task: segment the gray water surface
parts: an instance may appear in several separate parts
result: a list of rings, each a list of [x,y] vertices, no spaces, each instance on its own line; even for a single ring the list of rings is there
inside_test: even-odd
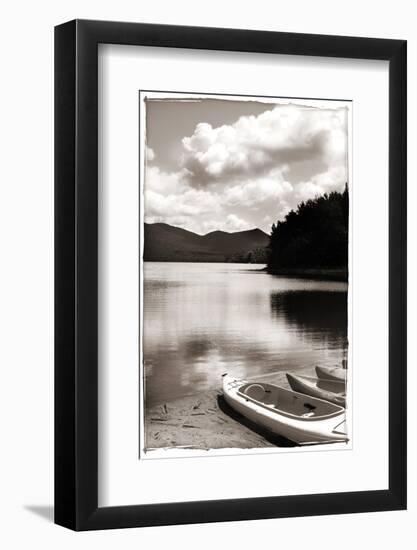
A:
[[[221,374],[226,372],[241,377],[252,378],[270,373],[318,365],[330,366],[341,365],[347,354],[347,283],[268,275],[260,265],[240,264],[144,262],[143,344],[145,391],[145,401],[147,407],[203,391],[221,388]]]

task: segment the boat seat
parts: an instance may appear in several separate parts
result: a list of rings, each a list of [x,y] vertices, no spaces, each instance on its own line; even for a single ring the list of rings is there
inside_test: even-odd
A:
[[[261,384],[253,383],[255,384],[251,384],[245,389],[244,393],[248,396],[256,400],[262,400],[265,394],[265,390],[263,386]]]

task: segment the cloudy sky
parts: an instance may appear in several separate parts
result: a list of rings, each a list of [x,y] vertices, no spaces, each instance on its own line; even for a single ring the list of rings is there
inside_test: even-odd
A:
[[[272,223],[282,219],[302,201],[333,190],[343,191],[347,176],[347,107],[329,101],[325,108],[311,105],[271,103],[211,99],[175,100],[146,98],[146,154],[144,191],[145,199],[145,221],[149,223],[162,222],[203,234],[217,229],[232,232],[259,227],[269,234]]]

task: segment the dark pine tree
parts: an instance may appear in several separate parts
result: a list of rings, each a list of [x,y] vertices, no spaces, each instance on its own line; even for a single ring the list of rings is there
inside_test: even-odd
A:
[[[269,246],[270,250],[268,269],[272,271],[282,268],[333,268],[346,268],[348,263],[348,235],[349,201],[347,184],[343,193],[335,192],[301,203],[296,210],[289,212],[283,221],[279,221],[272,226]]]

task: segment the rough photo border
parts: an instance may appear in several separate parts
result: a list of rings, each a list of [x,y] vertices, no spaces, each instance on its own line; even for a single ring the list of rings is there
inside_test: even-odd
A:
[[[231,456],[254,454],[275,454],[301,452],[343,451],[348,452],[354,450],[354,440],[353,359],[352,325],[353,315],[353,301],[352,297],[353,281],[352,275],[353,255],[353,187],[353,120],[353,100],[333,98],[313,98],[298,96],[275,96],[236,94],[193,92],[142,89],[138,90],[139,112],[138,122],[139,138],[138,164],[139,182],[139,202],[138,206],[139,218],[139,326],[140,330],[138,356],[138,384],[139,400],[138,423],[139,427],[138,442],[138,460],[152,460],[159,459]],[[346,420],[348,427],[349,441],[345,443],[336,443],[289,447],[244,448],[196,449],[173,447],[147,450],[145,446],[145,414],[144,405],[146,397],[146,386],[143,359],[143,313],[144,281],[143,258],[144,244],[143,227],[145,214],[143,193],[145,184],[146,158],[146,111],[145,102],[146,94],[155,98],[176,101],[191,99],[217,99],[225,101],[255,101],[270,104],[295,104],[323,108],[329,103],[339,103],[348,108],[347,127],[347,167],[349,195],[349,248],[347,293],[348,299],[348,364]]]

